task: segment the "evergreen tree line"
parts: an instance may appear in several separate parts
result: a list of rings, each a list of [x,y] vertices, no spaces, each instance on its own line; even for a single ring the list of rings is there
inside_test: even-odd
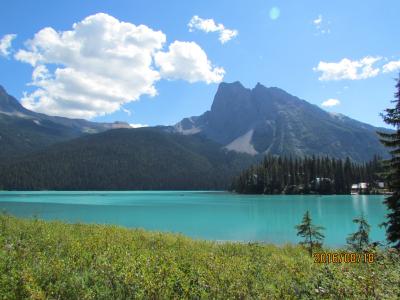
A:
[[[117,129],[56,144],[28,155],[5,161],[0,161],[0,190],[155,190],[194,190],[215,189],[226,190],[230,185],[234,177],[250,165],[256,161],[253,157],[231,151],[227,152],[220,149],[220,145],[199,136],[187,136],[165,132],[156,128],[145,128],[137,130]]]
[[[316,157],[316,156],[301,158],[283,157],[267,156],[260,164],[252,166],[240,174],[234,181],[231,189],[238,193],[259,194],[308,194],[312,193],[327,194],[350,194],[352,183],[367,182],[373,188],[376,182],[382,180],[380,175],[383,171],[383,167],[380,158],[376,156],[369,162],[362,164],[358,164],[353,162],[348,158],[344,160],[326,157]]]

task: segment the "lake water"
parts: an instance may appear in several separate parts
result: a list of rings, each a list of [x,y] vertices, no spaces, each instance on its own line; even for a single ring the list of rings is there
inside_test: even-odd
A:
[[[130,227],[137,227],[153,230],[181,233],[194,238],[214,240],[249,241],[261,241],[279,244],[299,241],[294,226],[300,222],[306,210],[310,210],[314,223],[325,227],[325,244],[332,246],[344,246],[347,235],[357,229],[351,220],[363,212],[371,226],[371,237],[373,241],[385,239],[384,230],[377,226],[384,221],[386,209],[382,202],[385,196],[375,195],[331,195],[327,196],[275,195],[238,195],[225,192],[199,192],[163,191],[133,192],[0,192],[0,209],[17,216],[28,217],[36,216],[48,220],[60,220],[71,222],[114,224]]]

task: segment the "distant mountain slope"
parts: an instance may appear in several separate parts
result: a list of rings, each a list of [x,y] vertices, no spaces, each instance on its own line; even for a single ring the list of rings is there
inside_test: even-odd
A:
[[[254,157],[221,149],[219,145],[200,136],[186,136],[169,132],[168,128],[160,128],[122,129],[110,130],[102,133],[89,135],[51,146],[37,153],[26,156],[22,159],[7,164],[0,169],[0,187],[7,189],[26,189],[30,190],[43,189],[72,190],[87,189],[170,189],[226,189],[230,184],[234,176],[254,162]]]
[[[299,156],[316,155],[327,155],[339,158],[349,157],[355,161],[368,161],[376,154],[383,156],[387,156],[387,151],[381,144],[376,133],[377,130],[385,130],[360,122],[339,114],[331,114],[278,88],[267,88],[259,83],[252,89],[245,88],[239,81],[233,83],[221,83],[215,96],[211,109],[202,115],[184,119],[174,126],[176,131],[186,135],[201,134],[221,144],[228,149],[251,154],[270,154]]]
[[[7,94],[4,88],[0,85],[0,160],[7,159],[21,155],[30,153],[54,143],[74,138],[89,133],[94,133],[99,132],[113,128],[124,127],[129,127],[128,124],[116,122],[112,124],[106,123],[98,123],[80,119],[72,119],[61,117],[49,116],[31,111],[26,109],[13,97]]]
[[[49,116],[29,111],[22,107],[17,100],[0,88],[0,189],[54,189],[63,190],[98,189],[227,189],[234,176],[265,154],[300,156],[319,155],[341,158],[349,157],[355,161],[368,161],[376,154],[385,156],[386,150],[380,143],[375,132],[377,128],[338,114],[331,114],[278,88],[267,88],[259,84],[253,89],[246,89],[238,82],[230,84],[223,83],[219,86],[211,110],[198,117],[186,118],[173,127],[159,127],[136,129],[124,129],[106,130],[114,127],[129,126],[123,123],[105,124],[76,119]]]

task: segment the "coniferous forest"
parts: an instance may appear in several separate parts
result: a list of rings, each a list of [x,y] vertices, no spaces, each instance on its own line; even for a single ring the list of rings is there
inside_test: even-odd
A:
[[[259,194],[308,194],[312,193],[323,194],[349,194],[353,183],[367,182],[372,189],[381,179],[382,167],[382,162],[379,157],[375,156],[371,161],[362,164],[354,163],[348,158],[344,160],[326,157],[311,157],[299,158],[267,156],[260,164],[252,166],[240,174],[234,181],[232,185],[232,190],[238,193]]]
[[[53,145],[43,150],[13,160],[5,161],[0,160],[0,190],[142,190],[176,190],[225,189],[229,187],[233,178],[243,170],[256,161],[249,155],[221,150],[219,145],[200,136],[188,136],[166,132],[162,129],[152,128],[141,128],[139,129],[116,129],[92,135]]]

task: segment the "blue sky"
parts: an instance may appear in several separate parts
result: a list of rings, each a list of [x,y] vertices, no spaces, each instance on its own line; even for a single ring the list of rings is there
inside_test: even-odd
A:
[[[400,33],[400,1],[250,1],[130,1],[15,1],[0,2],[0,37],[4,42],[0,59],[0,84],[31,109],[51,114],[90,118],[97,121],[125,121],[133,124],[162,125],[173,124],[188,116],[199,115],[210,108],[219,81],[231,82],[239,80],[248,88],[259,82],[267,86],[276,86],[329,111],[342,113],[358,120],[378,126],[385,126],[379,114],[392,103],[395,79],[400,69],[400,44],[397,39]],[[100,42],[94,38],[101,31],[119,32],[116,41],[105,40]],[[4,37],[15,33],[9,47],[5,47]],[[188,24],[194,16],[198,16],[190,30]],[[220,36],[224,33],[229,35],[222,44]],[[41,37],[28,44],[39,31]],[[131,48],[129,38],[134,39],[135,48]],[[147,29],[135,31],[142,23]],[[83,47],[78,36],[86,39]],[[121,30],[127,22],[129,31]],[[55,37],[58,41],[50,43],[50,37]],[[69,50],[75,46],[80,48],[75,52]],[[128,52],[136,48],[137,55]],[[62,32],[73,33],[63,37]],[[110,91],[106,97],[99,94]],[[52,31],[42,30],[51,26]],[[330,106],[321,106],[324,102]]]

